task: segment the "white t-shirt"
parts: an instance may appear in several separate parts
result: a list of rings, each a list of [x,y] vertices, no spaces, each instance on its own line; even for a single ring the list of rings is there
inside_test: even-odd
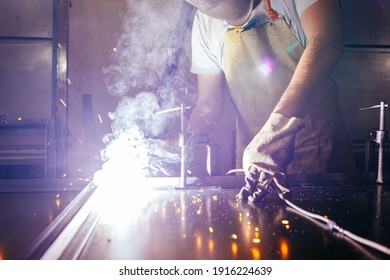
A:
[[[198,10],[195,16],[192,33],[192,61],[191,72],[195,74],[217,74],[223,72],[223,49],[224,37],[227,30],[233,27],[225,21],[209,17]],[[302,28],[300,19],[306,8],[320,0],[277,0],[271,2],[272,8],[278,12],[280,16],[284,16],[287,23],[296,37],[304,48],[306,45],[306,38]],[[251,24],[255,20],[257,25],[268,21],[268,16],[265,4],[263,0],[260,5],[253,11],[252,15],[247,24]]]

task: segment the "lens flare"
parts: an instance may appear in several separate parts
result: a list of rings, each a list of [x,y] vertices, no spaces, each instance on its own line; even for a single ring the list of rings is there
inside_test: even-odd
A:
[[[273,66],[271,59],[270,59],[267,57],[265,57],[261,63],[260,62],[259,69],[261,74],[265,77],[269,76],[272,72],[273,69],[272,64]]]

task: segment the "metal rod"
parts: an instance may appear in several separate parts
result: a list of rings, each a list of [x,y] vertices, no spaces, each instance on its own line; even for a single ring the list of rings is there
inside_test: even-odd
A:
[[[369,107],[359,108],[359,111],[367,110],[377,108],[381,108],[381,104],[372,106]],[[388,104],[384,104],[383,107],[388,107]],[[385,102],[380,102],[383,103]]]
[[[384,140],[385,120],[385,103],[381,101],[380,106],[380,116],[379,135],[380,133],[379,140],[378,163],[378,172],[377,183],[382,183],[384,182],[383,177],[383,165],[384,145]]]
[[[154,114],[162,114],[172,112],[178,111],[182,111],[183,110],[182,105],[181,107],[171,108],[172,109],[167,109],[160,111],[159,111]],[[184,109],[188,109],[191,107],[187,106],[185,107],[184,108]]]
[[[186,149],[187,141],[185,131],[185,116],[184,112],[185,108],[184,109],[184,104],[181,104],[180,108],[181,110],[181,130],[180,137],[179,142],[180,140],[181,154],[181,173],[180,171],[181,178],[180,183],[180,187],[183,188],[186,186]]]

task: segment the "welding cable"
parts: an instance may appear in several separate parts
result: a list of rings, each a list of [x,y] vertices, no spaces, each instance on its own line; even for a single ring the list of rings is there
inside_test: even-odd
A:
[[[327,224],[328,228],[333,231],[335,231],[353,240],[370,247],[382,252],[388,255],[390,255],[390,248],[387,247],[367,239],[359,236],[338,226],[335,221],[326,218],[322,216],[305,210],[299,207],[288,200],[281,195],[279,195],[280,198],[285,201],[287,205],[291,207],[297,211],[305,215],[314,219],[319,220]]]
[[[378,259],[378,257],[372,254],[372,252],[367,250],[367,247],[362,244],[361,244],[350,238],[346,238],[341,234],[337,233],[333,233],[333,235],[337,238],[341,239],[346,242],[347,242],[362,253],[366,258],[371,259]],[[312,218],[298,211],[291,207],[287,207],[287,211],[308,220],[314,224],[315,225],[324,230],[328,230],[328,228],[327,224],[322,223],[322,222]]]
[[[305,210],[297,206],[287,199],[279,192],[279,196],[286,204],[302,214],[312,218],[323,222],[327,225],[330,230],[340,233],[340,234],[349,238],[355,241],[370,247],[382,252],[385,254],[390,255],[390,248],[387,247],[367,239],[359,236],[338,226],[336,222],[332,220],[326,218],[322,216]],[[234,173],[243,172],[243,169],[232,169],[225,174],[229,175]]]

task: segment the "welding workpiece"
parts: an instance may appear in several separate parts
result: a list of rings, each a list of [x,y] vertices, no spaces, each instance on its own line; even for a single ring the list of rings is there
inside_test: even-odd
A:
[[[181,117],[180,115],[181,125],[181,131],[179,134],[179,146],[181,150],[181,155],[180,186],[178,187],[184,188],[186,185],[187,170],[187,166],[189,162],[190,157],[194,156],[190,154],[195,146],[202,146],[206,148],[207,155],[206,162],[207,171],[210,176],[214,175],[212,154],[212,147],[209,142],[209,138],[207,134],[199,133],[187,133],[186,131],[187,127],[186,123],[185,110],[190,109],[183,104],[181,104],[180,109]]]
[[[207,134],[193,133],[179,133],[179,146],[181,149],[181,174],[180,187],[185,187],[186,183],[186,177],[188,164],[189,164],[194,155],[191,154],[197,146],[202,146],[206,148],[207,155],[206,162],[206,166],[208,175],[213,175],[212,158],[212,147],[209,143],[209,138]]]
[[[378,171],[377,178],[376,182],[382,184],[384,183],[383,172],[383,164],[384,150],[384,146],[387,141],[387,132],[385,129],[385,109],[389,105],[384,102],[380,102],[380,104],[369,107],[363,108],[358,109],[361,110],[365,110],[378,108],[380,109],[380,113],[379,130],[378,129],[374,130],[371,131],[369,135],[368,142],[372,141],[378,144],[379,144],[378,153]],[[370,146],[369,143],[368,143],[366,149],[366,157],[369,153],[367,150]]]

